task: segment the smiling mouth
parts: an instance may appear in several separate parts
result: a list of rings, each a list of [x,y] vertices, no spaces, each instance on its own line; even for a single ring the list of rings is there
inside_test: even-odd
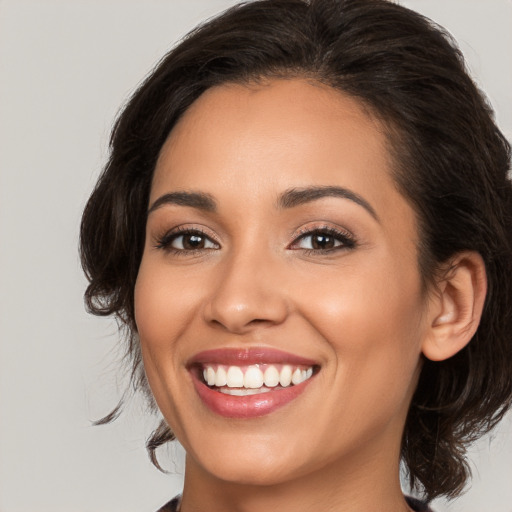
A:
[[[298,385],[310,379],[315,372],[315,366],[281,364],[256,364],[240,366],[236,365],[202,364],[200,370],[200,374],[204,383],[211,389],[224,394],[234,396],[247,396],[281,390]]]
[[[187,364],[197,396],[207,408],[217,415],[229,418],[248,419],[266,416],[298,399],[305,391],[321,368],[316,361],[290,353],[266,347],[250,347],[248,348],[223,348],[204,351],[193,356]]]

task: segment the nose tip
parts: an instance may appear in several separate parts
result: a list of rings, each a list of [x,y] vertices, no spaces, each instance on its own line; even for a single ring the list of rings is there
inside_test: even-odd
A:
[[[248,268],[237,269],[230,268],[228,272],[219,279],[213,288],[205,312],[205,320],[213,326],[221,327],[231,333],[242,334],[256,328],[281,324],[284,321],[288,313],[287,301],[278,284],[275,276],[267,268],[264,276],[262,272],[256,272]]]
[[[273,315],[265,314],[261,311],[257,312],[251,310],[247,304],[225,305],[222,307],[217,304],[211,309],[210,322],[211,324],[220,326],[233,333],[241,334],[256,327],[268,325],[268,326],[280,323],[276,310]]]

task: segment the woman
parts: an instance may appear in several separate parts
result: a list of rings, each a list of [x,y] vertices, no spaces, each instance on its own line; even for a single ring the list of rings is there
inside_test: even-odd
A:
[[[165,418],[147,444],[155,464],[155,448],[177,437],[187,452],[184,493],[161,510],[258,510],[393,511],[428,510],[427,503],[436,496],[457,496],[470,475],[464,456],[467,444],[492,428],[510,406],[512,391],[512,286],[512,190],[509,178],[510,147],[493,122],[488,105],[466,73],[461,56],[443,31],[416,13],[389,2],[372,0],[263,0],[236,7],[194,31],[162,60],[121,114],[113,131],[111,157],[84,212],[81,235],[82,264],[90,281],[86,296],[91,312],[116,315],[129,330],[128,343],[135,385],[156,403]],[[399,461],[405,464],[412,488],[422,494],[422,502],[403,497],[399,480]]]

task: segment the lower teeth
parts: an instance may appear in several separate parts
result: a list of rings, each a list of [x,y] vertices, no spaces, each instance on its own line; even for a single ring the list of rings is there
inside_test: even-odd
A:
[[[258,394],[265,393],[278,389],[282,389],[280,386],[272,388],[264,387],[254,389],[246,388],[230,388],[228,387],[212,388],[221,393],[236,396],[245,396]]]

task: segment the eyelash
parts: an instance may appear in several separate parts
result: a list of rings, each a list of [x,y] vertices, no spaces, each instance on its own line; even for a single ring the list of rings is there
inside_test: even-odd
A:
[[[338,230],[328,226],[322,226],[324,227],[307,228],[299,232],[299,235],[289,247],[292,248],[297,245],[300,241],[307,239],[305,238],[321,235],[327,236],[333,238],[335,242],[341,242],[340,244],[328,249],[312,249],[298,248],[293,250],[302,250],[306,255],[313,254],[329,254],[336,251],[342,250],[353,249],[356,245],[356,241],[352,234],[348,232]]]
[[[313,228],[308,228],[300,231],[298,236],[294,240],[288,247],[290,250],[302,250],[306,255],[315,254],[329,254],[336,251],[342,250],[353,249],[356,245],[356,241],[350,233],[338,230],[328,226]],[[218,249],[221,245],[201,229],[183,227],[172,230],[157,238],[155,242],[155,248],[169,252],[179,256],[188,255],[192,255],[199,252],[211,250],[216,248],[210,247],[204,247],[196,249],[178,249],[170,245],[180,237],[191,236],[197,236],[210,243],[216,245]],[[335,243],[340,241],[339,245],[326,249],[310,249],[297,247],[298,244],[308,238],[321,235],[333,238]]]
[[[214,244],[219,247],[218,242],[214,240],[211,236],[207,234],[201,229],[195,228],[180,227],[167,232],[156,239],[155,248],[167,251],[180,256],[185,254],[189,255],[206,250],[210,250],[213,248],[183,249],[173,248],[171,244],[180,237],[185,237],[186,235],[193,236],[197,236]]]

